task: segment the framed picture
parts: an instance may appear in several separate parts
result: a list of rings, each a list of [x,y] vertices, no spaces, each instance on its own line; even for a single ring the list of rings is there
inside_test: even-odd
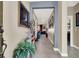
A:
[[[34,33],[35,29],[35,20],[34,19],[30,21],[30,26],[32,27],[30,27],[33,33]]]
[[[49,28],[53,27],[54,25],[54,17],[52,16],[49,21]]]
[[[77,13],[76,14],[76,26],[79,27],[79,12]]]
[[[22,3],[21,1],[17,3],[19,3],[19,7],[18,5],[19,9],[19,25],[23,27],[29,27],[29,12],[28,11]]]

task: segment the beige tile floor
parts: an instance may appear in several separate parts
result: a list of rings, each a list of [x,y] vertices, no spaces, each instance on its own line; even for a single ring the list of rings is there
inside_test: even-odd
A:
[[[61,57],[59,53],[54,51],[53,50],[53,46],[48,39],[45,39],[45,36],[43,36],[38,40],[40,41],[36,42],[37,49],[35,54],[34,58],[50,58],[59,57],[57,58]]]
[[[69,47],[68,48],[68,57],[71,58],[79,58],[79,50],[75,48]]]
[[[57,52],[53,50],[53,46],[47,38],[46,40],[44,35],[43,34],[37,43],[36,41],[36,45],[37,47],[36,52],[33,58],[62,58],[64,57],[60,57],[62,56]],[[74,48],[68,47],[68,57],[71,58],[75,58],[73,57],[77,58],[78,57],[79,59],[79,50],[78,50]]]

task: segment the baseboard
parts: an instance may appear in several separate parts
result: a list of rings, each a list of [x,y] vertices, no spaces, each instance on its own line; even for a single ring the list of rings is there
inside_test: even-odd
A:
[[[54,45],[53,41],[49,39],[49,40],[52,44],[53,45]]]
[[[61,56],[67,57],[69,55],[66,53],[62,53],[58,48],[54,48],[53,47],[54,51],[58,51]]]
[[[79,47],[78,47],[75,45],[73,45],[74,48],[79,49]]]
[[[73,47],[75,45],[71,44],[70,46]]]
[[[66,57],[69,55],[66,53],[62,53],[59,49],[58,52],[59,52],[61,56]]]
[[[69,55],[66,53],[62,53],[61,56],[67,57]]]
[[[59,49],[58,51],[61,56],[62,54],[60,50]]]
[[[56,48],[53,48],[54,51],[58,51],[60,49]]]

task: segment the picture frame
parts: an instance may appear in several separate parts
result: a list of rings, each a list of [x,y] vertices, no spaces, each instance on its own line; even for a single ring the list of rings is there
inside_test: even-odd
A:
[[[34,34],[35,32],[34,33],[35,27],[35,20],[34,19],[30,21],[30,26],[31,26],[30,28]]]
[[[76,27],[79,27],[79,12],[77,12],[76,15]]]
[[[19,13],[18,11],[19,17],[19,26],[22,27],[28,27],[29,28],[30,27],[29,22],[29,13],[27,9],[25,7],[21,1],[20,2],[19,0],[18,5]]]
[[[54,17],[52,16],[49,21],[49,28],[53,27],[54,25]]]

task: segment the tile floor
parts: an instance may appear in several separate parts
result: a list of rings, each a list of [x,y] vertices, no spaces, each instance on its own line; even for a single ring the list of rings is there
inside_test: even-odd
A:
[[[69,47],[68,48],[68,58],[79,58],[79,50],[75,48]]]
[[[64,57],[63,57],[57,52],[53,50],[53,46],[47,38],[46,40],[44,35],[42,35],[38,42],[36,42],[37,49],[35,54],[33,58],[64,58]],[[78,50],[74,48],[68,47],[68,54],[68,58],[79,58],[79,50]],[[67,58],[66,56],[65,59],[66,58]]]

